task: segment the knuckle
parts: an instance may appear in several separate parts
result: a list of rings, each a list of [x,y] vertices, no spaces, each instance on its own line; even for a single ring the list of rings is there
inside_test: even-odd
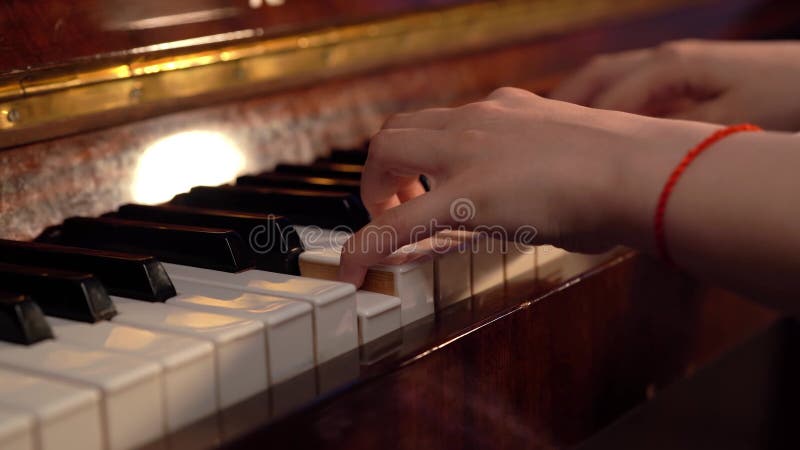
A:
[[[680,40],[672,41],[662,44],[656,48],[656,54],[658,57],[665,58],[676,59],[684,57],[697,46],[699,40],[693,39],[682,39]]]
[[[673,42],[680,47],[687,48],[691,48],[696,47],[702,43],[702,39],[692,38],[685,38],[677,40]]]
[[[480,107],[479,113],[483,116],[495,116],[501,113],[504,109],[499,103],[493,102],[484,102]]]
[[[612,54],[600,54],[591,58],[588,63],[586,67],[595,68],[600,68],[605,67],[611,64],[614,58]]]
[[[679,53],[681,45],[678,41],[672,41],[659,45],[656,49],[656,56],[661,57],[672,57]]]
[[[484,118],[495,115],[501,112],[503,109],[497,102],[489,100],[491,101],[483,101],[466,105],[459,108],[459,114],[460,118]]]
[[[395,128],[399,127],[400,123],[404,121],[410,114],[404,113],[397,113],[389,117],[384,123],[381,129],[388,129]]]
[[[510,87],[501,87],[494,90],[489,96],[489,98],[494,99],[504,98],[517,96],[527,91],[518,88]]]
[[[601,53],[591,58],[588,63],[581,68],[583,72],[594,73],[602,73],[614,68],[619,62],[621,58],[621,54],[617,53]]]
[[[386,151],[388,149],[394,133],[390,130],[384,129],[375,134],[370,141],[369,151],[369,155],[371,159],[379,161],[384,159]]]
[[[481,130],[469,129],[467,130],[459,131],[459,139],[462,143],[467,144],[473,144],[483,142],[484,138],[484,134]]]

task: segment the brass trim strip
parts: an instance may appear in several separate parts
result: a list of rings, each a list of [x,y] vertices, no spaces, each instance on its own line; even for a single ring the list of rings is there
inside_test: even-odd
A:
[[[144,104],[177,100],[238,87],[262,84],[285,86],[399,63],[431,56],[439,56],[502,44],[545,34],[568,30],[600,20],[625,18],[658,11],[670,6],[686,4],[689,0],[660,0],[645,2],[633,0],[509,0],[465,5],[439,11],[422,12],[394,18],[235,45],[215,50],[197,51],[166,58],[136,61],[104,68],[13,80],[0,87],[0,139],[4,132],[35,127]]]

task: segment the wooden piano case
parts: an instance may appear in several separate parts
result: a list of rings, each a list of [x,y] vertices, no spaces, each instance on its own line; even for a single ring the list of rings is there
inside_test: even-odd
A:
[[[657,44],[677,38],[767,38],[796,36],[800,7],[795,2],[758,0],[652,1],[550,0],[473,2],[451,0],[409,1],[226,1],[126,2],[115,0],[65,2],[49,1],[8,1],[0,11],[0,237],[26,240],[71,215],[99,215],[129,201],[141,201],[141,186],[159,186],[159,179],[141,175],[141,159],[155,141],[175,134],[200,130],[225,136],[234,142],[243,162],[231,175],[268,169],[279,162],[308,162],[333,148],[361,145],[391,113],[431,106],[456,105],[480,98],[499,86],[514,85],[545,94],[562,77],[594,54]],[[153,444],[153,448],[209,447],[352,448],[543,448],[570,446],[582,442],[637,405],[646,403],[665,387],[692,374],[776,321],[778,314],[722,290],[705,286],[640,255],[629,252],[581,276],[491,293],[414,324],[371,345]],[[175,175],[199,170],[188,157],[172,169]]]

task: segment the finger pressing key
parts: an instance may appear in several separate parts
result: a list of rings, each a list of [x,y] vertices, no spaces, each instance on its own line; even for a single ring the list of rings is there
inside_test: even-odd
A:
[[[423,174],[430,177],[442,175],[445,132],[421,129],[387,129],[376,134],[371,141],[369,155],[362,175],[361,196],[365,206],[373,217],[377,217],[387,210],[418,196],[424,194],[425,190],[419,182],[419,176]]]

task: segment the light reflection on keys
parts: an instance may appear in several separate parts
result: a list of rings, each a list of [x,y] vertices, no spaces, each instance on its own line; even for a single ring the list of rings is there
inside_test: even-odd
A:
[[[161,367],[157,363],[134,357],[101,351],[88,350],[81,347],[51,340],[28,346],[0,343],[0,365],[14,369],[98,389],[103,392],[104,438],[107,446],[112,449],[128,448],[142,445],[162,436],[166,429],[166,421],[162,409],[164,400],[162,393]]]
[[[61,342],[65,342],[86,348],[128,354],[159,363],[162,367],[166,410],[167,428],[171,431],[175,431],[192,422],[213,413],[219,407],[213,387],[217,385],[214,361],[213,346],[211,342],[109,322],[90,324],[49,317],[56,339]]]
[[[355,287],[350,284],[326,281],[256,270],[251,270],[238,273],[226,273],[191,267],[168,264],[163,264],[179,291],[195,291],[202,288],[195,285],[209,285],[258,294],[284,297],[306,302],[313,307],[316,364],[318,364],[356,348],[358,344]]]
[[[435,297],[437,310],[441,310],[470,298],[472,294],[471,275],[472,254],[471,249],[471,238],[461,233],[440,233],[415,244],[417,248],[413,251],[434,255],[435,287]]]
[[[513,288],[517,286],[521,286],[534,283],[536,279],[536,256],[537,248],[532,246],[527,246],[517,243],[509,242],[508,249],[504,257],[504,265],[506,284],[509,288]]]
[[[391,255],[383,264],[371,268],[361,289],[395,296],[401,299],[401,306],[402,324],[408,324],[434,313],[434,269],[433,260],[429,255],[399,254]],[[329,280],[337,280],[341,254],[340,248],[323,248],[325,249],[309,250],[300,255],[300,267],[302,276]]]
[[[112,297],[120,313],[113,322],[139,327],[184,335],[213,342],[218,386],[217,392],[220,406],[225,408],[267,389],[267,365],[262,322],[224,315],[190,310],[163,304],[146,303],[134,300]],[[210,391],[214,386],[207,386]]]
[[[181,295],[169,300],[168,304],[196,310],[226,314],[246,319],[257,320],[263,323],[267,349],[270,384],[275,384],[314,367],[314,349],[312,308],[308,303],[285,298],[247,293],[231,289],[221,288],[217,286],[178,282],[181,287]]]
[[[50,378],[35,376],[16,370],[0,369],[0,409],[9,408],[31,414],[35,420],[35,439],[40,450],[89,450],[103,448],[101,409],[100,405],[101,395],[99,390],[68,383]],[[6,443],[0,437],[0,448],[9,448],[10,444]]]
[[[0,448],[7,450],[35,450],[35,439],[34,428],[35,424],[33,415],[16,409],[0,407]]]

